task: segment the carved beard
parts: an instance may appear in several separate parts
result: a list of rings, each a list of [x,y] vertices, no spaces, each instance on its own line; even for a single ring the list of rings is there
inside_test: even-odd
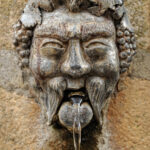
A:
[[[62,77],[57,77],[52,79],[47,82],[47,88],[43,90],[40,94],[40,101],[42,109],[42,113],[45,118],[46,118],[48,126],[49,125],[51,125],[55,117],[58,107],[60,104],[63,97],[64,90],[66,89],[66,83]]]

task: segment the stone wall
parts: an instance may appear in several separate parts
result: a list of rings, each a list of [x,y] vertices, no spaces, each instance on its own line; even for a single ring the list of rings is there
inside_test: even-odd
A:
[[[13,28],[12,28],[14,24],[15,24],[22,12],[26,2],[28,1],[26,0],[0,0],[0,49],[13,49],[12,41],[13,33]]]
[[[137,55],[136,55],[128,73],[122,77],[118,87],[119,92],[116,97],[111,100],[108,112],[108,121],[109,131],[111,135],[110,143],[111,147],[115,150],[149,150],[150,146],[150,103],[150,34],[150,0],[126,0],[125,4],[128,10],[131,21],[135,29],[137,40],[137,47],[138,45]],[[12,74],[12,80],[8,81],[7,76],[0,75],[0,145],[0,150],[24,150],[28,149],[35,150],[39,147],[46,135],[41,134],[42,128],[40,125],[39,108],[35,102],[31,99],[12,93],[12,88],[9,87],[17,86],[15,88],[19,87],[22,83],[21,79],[21,75],[18,71],[17,81],[16,78],[16,74]],[[12,43],[13,30],[12,27],[17,20],[21,13],[25,5],[26,0],[0,0],[0,50],[14,50]],[[6,61],[6,68],[2,67],[2,55],[0,55],[0,73],[6,71],[11,63]],[[57,145],[55,148],[56,143],[53,143],[54,147],[54,150],[64,148],[59,148],[60,144],[58,140]],[[7,82],[12,83],[7,87]],[[18,93],[22,93],[19,90]]]

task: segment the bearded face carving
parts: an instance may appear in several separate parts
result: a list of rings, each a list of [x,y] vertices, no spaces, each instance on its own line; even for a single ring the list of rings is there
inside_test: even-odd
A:
[[[112,2],[101,1],[105,4],[94,1],[73,1],[73,3],[67,1],[58,5],[51,1],[43,2],[29,1],[29,3],[25,9],[25,11],[16,27],[16,39],[14,43],[21,57],[22,62],[21,66],[23,70],[29,69],[36,82],[35,90],[35,94],[41,107],[43,115],[49,125],[53,124],[54,122],[58,122],[63,126],[72,131],[75,123],[80,122],[81,129],[87,126],[93,118],[101,125],[101,112],[107,100],[113,92],[119,79],[119,75],[127,70],[128,67],[135,52],[135,45],[134,34],[130,26],[122,3],[116,3],[112,0]],[[32,3],[36,4],[31,10]],[[112,11],[108,12],[107,13],[107,8]],[[27,16],[31,19],[28,21]],[[38,9],[41,5],[42,9]],[[104,10],[102,6],[106,6]],[[76,10],[81,12],[73,12]],[[40,10],[42,11],[40,15]],[[34,32],[32,36],[32,31]]]
[[[44,90],[43,94],[46,94],[47,99],[46,100],[45,106],[49,123],[51,123],[58,110],[59,116],[60,121],[64,124],[68,121],[73,112],[69,98],[63,99],[66,90],[68,95],[75,92],[81,92],[87,97],[87,101],[81,103],[82,109],[86,109],[90,116],[84,112],[84,114],[80,114],[90,120],[85,120],[85,123],[89,123],[92,118],[93,111],[98,121],[100,117],[101,110],[106,98],[111,94],[118,80],[119,76],[119,70],[118,51],[116,47],[115,40],[115,28],[113,23],[111,19],[102,17],[97,18],[87,13],[80,14],[81,16],[73,14],[68,14],[63,10],[58,10],[55,12],[50,13],[52,14],[45,13],[43,17],[44,19],[41,25],[37,26],[34,33],[34,38],[33,45],[31,49],[30,63],[30,67],[35,76],[40,76],[43,83]],[[60,105],[60,113],[58,108]],[[62,116],[69,116],[66,118]]]

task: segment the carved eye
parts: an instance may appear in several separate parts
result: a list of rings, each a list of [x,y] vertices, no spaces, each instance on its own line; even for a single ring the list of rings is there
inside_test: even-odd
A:
[[[108,49],[108,45],[106,45],[106,43],[97,39],[93,39],[95,40],[90,40],[92,41],[87,42],[84,44],[84,48],[86,52],[90,59],[94,61],[99,60],[100,60],[104,59],[107,53]]]
[[[58,57],[62,55],[63,52],[64,54],[65,49],[64,45],[61,41],[54,39],[49,39],[44,41],[43,41],[42,45],[40,49],[40,50],[43,55],[48,57],[53,56],[58,56]]]

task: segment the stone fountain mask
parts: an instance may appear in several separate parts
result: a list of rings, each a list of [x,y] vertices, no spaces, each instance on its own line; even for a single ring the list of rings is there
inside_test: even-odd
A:
[[[98,1],[91,0],[71,1],[46,1],[30,0],[26,6],[24,12],[15,28],[15,39],[14,43],[19,54],[21,63],[20,64],[24,74],[29,75],[26,78],[34,91],[36,97],[41,107],[43,115],[49,125],[57,122],[68,129],[72,131],[76,113],[79,113],[79,119],[81,124],[81,128],[85,127],[94,119],[101,125],[101,112],[111,94],[114,92],[116,85],[119,79],[120,73],[124,73],[128,68],[136,49],[134,34],[129,22],[122,0]]]

